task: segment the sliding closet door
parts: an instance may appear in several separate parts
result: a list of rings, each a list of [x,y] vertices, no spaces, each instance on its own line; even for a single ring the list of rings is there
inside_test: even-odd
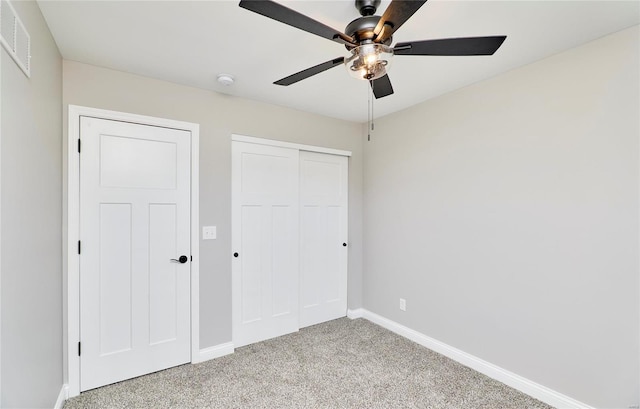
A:
[[[347,308],[347,237],[348,157],[320,153],[300,151],[300,328],[345,316]]]
[[[299,322],[298,273],[299,258],[298,213],[299,187],[298,182],[299,155],[296,149],[283,148],[233,141],[232,146],[232,211],[233,335],[234,343],[237,347],[297,331]]]

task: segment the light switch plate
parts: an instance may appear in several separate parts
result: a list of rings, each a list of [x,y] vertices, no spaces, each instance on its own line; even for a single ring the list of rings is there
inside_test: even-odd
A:
[[[202,230],[202,234],[203,240],[212,240],[217,238],[217,231],[216,226],[203,226]]]

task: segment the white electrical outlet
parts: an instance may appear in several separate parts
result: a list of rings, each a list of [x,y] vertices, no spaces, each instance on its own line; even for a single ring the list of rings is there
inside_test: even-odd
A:
[[[406,311],[406,300],[402,298],[400,298],[399,302],[399,306],[400,310],[405,311]]]

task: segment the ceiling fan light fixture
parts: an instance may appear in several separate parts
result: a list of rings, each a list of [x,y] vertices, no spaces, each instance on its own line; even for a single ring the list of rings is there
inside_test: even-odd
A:
[[[369,81],[373,94],[377,98],[385,97],[394,93],[388,73],[393,55],[433,56],[454,56],[493,55],[505,40],[507,36],[470,37],[426,40],[398,43],[392,48],[393,36],[400,27],[406,23],[428,0],[392,0],[381,17],[375,14],[382,0],[355,0],[355,5],[362,15],[348,24],[343,33],[305,15],[286,7],[274,0],[241,0],[239,6],[253,12],[301,30],[344,45],[351,55],[347,57],[338,57],[298,72],[274,82],[275,85],[287,86],[323,72],[344,63],[348,73],[354,78]]]
[[[365,80],[373,80],[381,77],[387,74],[393,54],[393,49],[383,44],[367,43],[354,48],[350,51],[351,55],[345,59],[345,66],[350,75],[355,78]]]

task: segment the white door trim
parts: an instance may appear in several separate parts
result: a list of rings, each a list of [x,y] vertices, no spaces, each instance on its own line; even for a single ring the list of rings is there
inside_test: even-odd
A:
[[[0,91],[0,158],[1,156],[1,143],[2,139],[1,134],[1,111],[2,113],[1,104],[1,95],[2,93]],[[0,378],[0,404],[2,400],[2,391],[1,386],[2,384],[1,379],[1,375]],[[1,267],[0,269],[0,296],[1,294],[1,276],[2,278]],[[1,315],[1,295],[0,297],[0,317]],[[0,354],[0,368],[2,367],[1,364],[1,351]],[[0,186],[0,204],[1,202],[1,188]],[[0,252],[0,267],[1,265],[1,250]],[[0,340],[2,339],[1,332],[1,327],[0,330]],[[0,65],[0,79],[1,77],[1,63]],[[1,161],[0,163],[0,169],[1,167]],[[1,178],[1,172],[0,174],[0,180]],[[1,207],[0,209],[0,215],[1,213]],[[1,244],[1,239],[0,242]]]
[[[79,236],[80,192],[78,142],[80,135],[80,117],[85,116],[189,131],[191,135],[191,254],[193,258],[191,265],[191,362],[197,362],[199,358],[199,124],[192,123],[73,105],[68,106],[67,174],[67,229],[66,252],[62,254],[67,267],[63,288],[66,311],[63,331],[66,336],[65,350],[67,375],[66,383],[69,387],[69,397],[79,396],[80,390],[80,360],[78,354],[78,344],[80,335],[79,258],[77,252]]]
[[[231,139],[233,141],[237,141],[272,146],[295,149],[305,151],[324,153],[348,157],[352,156],[352,152],[350,151],[341,150],[330,148],[295,143],[285,142],[281,141],[235,134],[232,134]]]

